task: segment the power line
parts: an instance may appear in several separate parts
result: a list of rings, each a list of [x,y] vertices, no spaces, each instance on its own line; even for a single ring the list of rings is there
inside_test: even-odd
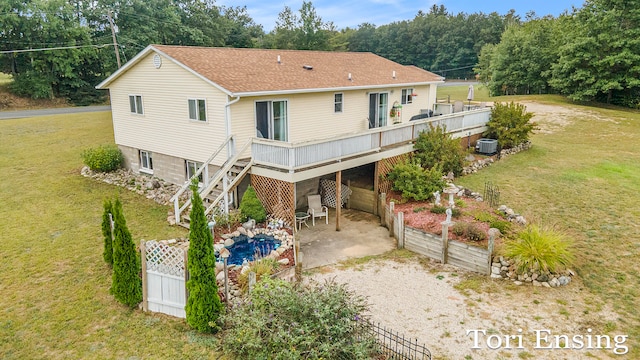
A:
[[[471,65],[462,67],[448,69],[440,70],[431,70],[429,71],[437,73],[440,72],[444,72],[458,70],[470,68],[477,66],[477,64],[473,64],[475,65]]]
[[[58,47],[48,48],[28,49],[12,50],[0,51],[0,54],[13,53],[35,52],[40,51],[62,50],[67,49],[74,49],[90,47],[98,48],[102,48],[107,46],[111,46],[114,44],[102,44],[100,45],[84,45],[72,46]]]

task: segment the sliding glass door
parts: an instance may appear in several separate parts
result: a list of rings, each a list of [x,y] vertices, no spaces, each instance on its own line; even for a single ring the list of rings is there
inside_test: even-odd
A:
[[[264,101],[256,102],[256,136],[258,137],[281,141],[288,141],[288,126],[287,103],[286,99],[281,101]]]
[[[369,93],[369,128],[375,128],[385,126],[387,125],[388,103],[388,93]]]

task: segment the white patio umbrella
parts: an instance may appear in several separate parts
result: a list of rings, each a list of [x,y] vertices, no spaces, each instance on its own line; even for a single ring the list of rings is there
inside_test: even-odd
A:
[[[470,103],[474,98],[474,89],[473,85],[469,85],[467,99],[469,102],[469,106],[470,104]]]

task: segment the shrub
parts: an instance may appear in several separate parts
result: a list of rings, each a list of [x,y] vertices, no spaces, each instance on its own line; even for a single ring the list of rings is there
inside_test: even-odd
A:
[[[473,223],[460,222],[454,224],[451,231],[458,236],[462,236],[466,237],[470,240],[475,241],[481,241],[487,239],[487,234],[481,229]]]
[[[249,266],[249,270],[239,274],[237,280],[237,281],[243,291],[248,291],[249,273],[252,272],[256,272],[256,281],[260,281],[263,277],[268,277],[276,272],[280,265],[276,259],[269,258],[265,258],[257,261],[252,262]]]
[[[123,213],[122,205],[119,199],[116,199],[113,208],[114,224],[113,263],[113,271],[111,292],[117,300],[126,305],[133,308],[142,301],[142,287],[141,278],[139,277],[140,267],[136,249],[126,223]]]
[[[414,147],[416,151],[414,156],[424,168],[429,169],[439,165],[442,172],[445,173],[452,172],[457,176],[461,174],[463,169],[464,164],[465,152],[461,145],[459,140],[451,138],[451,135],[446,132],[446,128],[442,126],[438,126],[434,127],[430,124],[430,130],[421,132],[416,140]]]
[[[103,257],[105,262],[110,265],[113,265],[113,243],[111,225],[111,220],[109,215],[113,213],[113,205],[111,201],[106,198],[103,203],[103,210],[102,223],[101,227],[104,240],[104,244]]]
[[[362,331],[366,324],[361,318],[361,314],[367,310],[364,298],[355,295],[347,290],[346,285],[329,282],[319,285],[310,285],[296,287],[284,281],[267,278],[259,282],[248,298],[235,306],[224,316],[225,330],[222,339],[222,348],[225,353],[240,359],[284,359],[288,360],[307,359],[371,359],[375,349],[375,340],[370,332]]]
[[[497,139],[499,144],[503,148],[510,148],[528,140],[530,135],[533,130],[537,129],[537,125],[530,121],[534,114],[526,112],[526,106],[519,104],[513,102],[506,104],[496,102],[493,107],[490,120],[487,124],[488,130],[482,135],[488,138]]]
[[[240,209],[242,216],[242,221],[247,221],[249,217],[257,222],[255,223],[263,223],[266,219],[266,212],[262,204],[258,198],[256,193],[253,187],[249,186],[245,192],[242,198],[240,205]]]
[[[482,241],[487,239],[487,235],[484,231],[474,224],[472,223],[468,223],[466,236],[469,240],[474,241]]]
[[[409,161],[397,163],[387,175],[387,179],[392,182],[392,189],[401,192],[403,199],[413,199],[419,201],[426,200],[432,197],[435,191],[440,191],[444,187],[445,183],[442,179],[442,173],[439,167],[434,167],[428,170],[423,169],[419,164]]]
[[[481,222],[490,223],[497,220],[496,216],[492,213],[491,212],[478,210],[473,212],[472,215],[474,219]]]
[[[457,222],[451,228],[452,233],[453,233],[458,236],[463,236],[466,234],[467,228],[467,223]]]
[[[433,206],[430,210],[430,212],[437,214],[445,214],[447,209],[447,207],[441,206],[435,205],[437,206]],[[452,218],[456,218],[460,217],[462,213],[460,209],[456,208],[452,208]]]
[[[83,162],[93,171],[108,172],[114,171],[121,167],[124,158],[119,148],[114,145],[103,145],[96,148],[88,149],[82,153]]]
[[[217,226],[226,226],[233,227],[241,222],[242,216],[240,210],[236,209],[230,209],[228,214],[226,214],[222,211],[220,207],[216,206],[213,210],[213,218],[215,221]]]
[[[524,230],[518,233],[517,238],[505,244],[505,255],[513,259],[520,272],[532,270],[555,271],[563,267],[571,266],[574,258],[571,248],[572,244],[562,233],[550,228],[541,228],[535,225],[531,225]]]
[[[213,245],[213,238],[207,224],[207,220],[204,213],[205,209],[201,198],[197,190],[197,178],[192,185],[192,208],[190,216],[190,224],[188,258],[189,279],[186,285],[189,295],[185,309],[187,323],[193,328],[201,332],[211,333],[216,332],[219,328],[217,321],[223,308],[218,292],[215,270],[215,255]]]
[[[497,219],[490,222],[490,227],[498,229],[502,234],[506,234],[511,231],[511,224],[509,221],[501,220],[497,220]]]

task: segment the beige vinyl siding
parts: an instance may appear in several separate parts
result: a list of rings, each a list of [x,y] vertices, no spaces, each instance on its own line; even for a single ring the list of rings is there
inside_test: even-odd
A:
[[[151,53],[117,79],[109,86],[113,116],[115,140],[117,144],[185,159],[203,162],[217,149],[225,138],[225,128],[224,111],[227,98],[225,94],[163,56],[161,68],[155,68],[152,59],[155,52]],[[189,120],[188,99],[206,99],[207,122]],[[144,115],[130,114],[129,94],[142,95]],[[226,158],[224,151],[214,163],[220,165]]]
[[[401,88],[371,90],[343,91],[343,113],[334,113],[334,92],[313,93],[305,94],[292,94],[280,96],[258,97],[245,97],[231,107],[232,119],[232,133],[237,136],[237,147],[241,146],[251,137],[256,137],[255,122],[255,102],[260,101],[288,100],[288,116],[289,142],[300,142],[325,138],[368,130],[369,102],[369,92],[389,92],[389,110],[395,101],[401,102]],[[432,109],[435,96],[435,86],[413,86],[414,91],[418,96],[414,98],[412,104],[403,105],[402,112],[402,122],[408,122],[411,116],[419,114],[421,109]]]

